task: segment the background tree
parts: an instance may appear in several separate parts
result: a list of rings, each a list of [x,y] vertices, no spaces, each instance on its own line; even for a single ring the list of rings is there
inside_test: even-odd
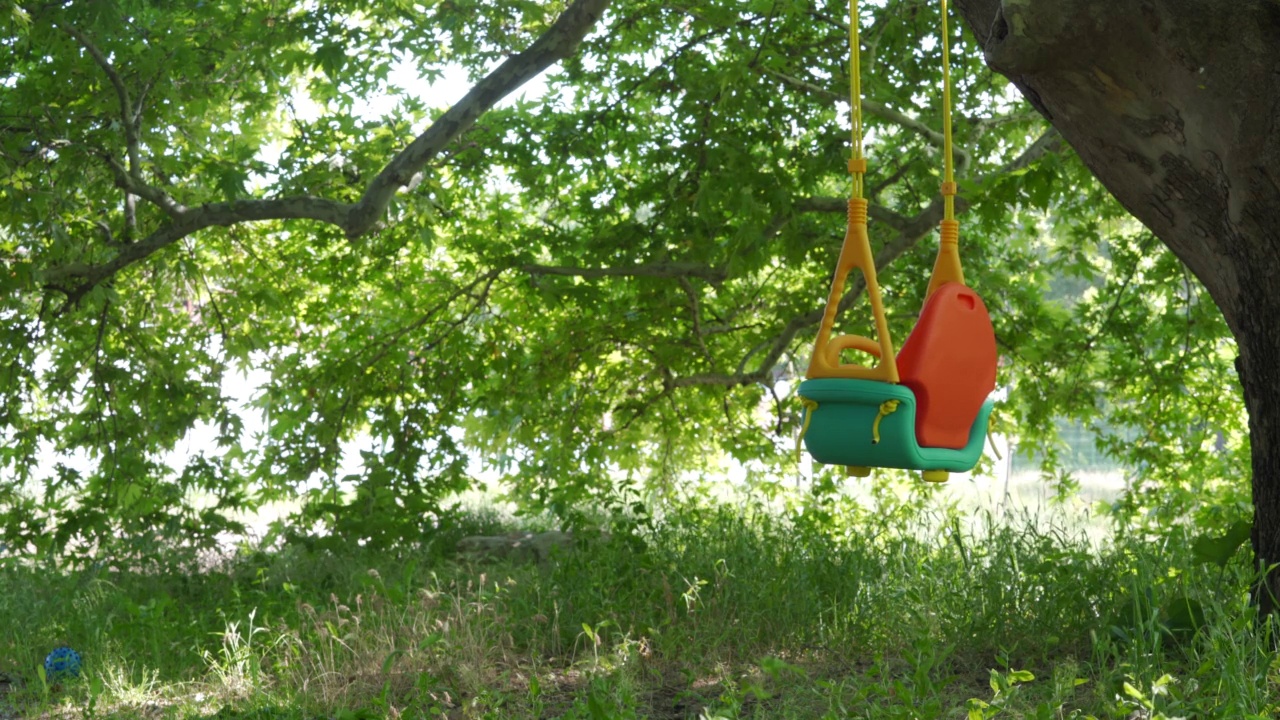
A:
[[[0,397],[5,535],[20,548],[64,552],[77,540],[162,536],[200,542],[229,527],[229,512],[265,501],[302,497],[295,531],[379,544],[422,533],[449,494],[468,486],[473,457],[500,471],[518,499],[571,520],[577,507],[614,497],[629,482],[660,498],[731,457],[772,477],[789,470],[799,408],[788,395],[803,367],[843,232],[847,135],[847,6],[798,0],[527,3],[157,3],[11,4],[0,38],[0,245],[0,345],[6,376]],[[1230,518],[1237,506],[1195,492],[1219,479],[1246,448],[1221,319],[1196,283],[1110,200],[1059,138],[961,38],[956,38],[958,131],[967,269],[995,314],[1009,390],[996,429],[1031,440],[1053,471],[1055,420],[1063,413],[1097,425],[1109,452],[1146,468],[1128,507],[1151,507],[1147,480],[1159,480],[1195,510]],[[865,112],[869,116],[873,237],[897,336],[903,337],[920,302],[932,250],[924,243],[941,217],[938,8],[906,0],[864,9]],[[395,87],[405,65],[427,80],[466,71],[476,86],[450,108],[423,87]],[[215,428],[219,449],[178,467],[169,453],[197,427]],[[249,369],[270,375],[250,408],[223,396],[223,379]],[[343,443],[367,436],[359,475],[340,476]],[[537,94],[510,96],[525,80],[555,65]],[[851,289],[845,321],[860,332],[859,288]],[[264,413],[261,435],[245,432],[246,413]],[[95,460],[86,473],[65,459],[80,451]]]

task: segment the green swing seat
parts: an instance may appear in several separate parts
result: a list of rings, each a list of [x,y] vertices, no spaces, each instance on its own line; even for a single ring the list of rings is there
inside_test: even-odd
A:
[[[964,472],[973,468],[982,454],[984,440],[994,402],[989,399],[983,403],[971,427],[967,444],[960,449],[921,447],[916,440],[917,403],[915,395],[909,387],[868,380],[837,378],[819,378],[803,381],[798,389],[799,395],[817,404],[809,408],[804,443],[811,456],[820,463],[849,466],[853,468],[878,467],[928,471]],[[882,413],[884,402],[897,400],[898,405],[892,412]]]

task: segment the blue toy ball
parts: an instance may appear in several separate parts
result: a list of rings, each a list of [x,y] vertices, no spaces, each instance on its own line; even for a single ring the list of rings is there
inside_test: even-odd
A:
[[[55,649],[49,653],[44,662],[46,677],[51,680],[63,677],[77,677],[80,671],[81,663],[80,655],[70,647],[63,646]]]

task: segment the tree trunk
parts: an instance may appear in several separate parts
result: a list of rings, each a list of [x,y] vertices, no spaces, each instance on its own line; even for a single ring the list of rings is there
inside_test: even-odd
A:
[[[954,0],[993,69],[1007,76],[1060,132],[1109,191],[1175,253],[1204,284],[1222,312],[1239,346],[1238,370],[1250,419],[1254,516],[1253,547],[1260,570],[1280,561],[1280,14],[1280,3],[1272,0]],[[1270,573],[1255,595],[1263,612],[1275,612],[1280,591],[1280,573]]]

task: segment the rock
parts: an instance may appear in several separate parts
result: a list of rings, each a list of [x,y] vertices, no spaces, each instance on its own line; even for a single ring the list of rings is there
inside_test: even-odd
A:
[[[484,561],[535,562],[544,563],[551,559],[557,547],[565,551],[573,546],[574,541],[571,534],[558,531],[550,531],[539,533],[515,533],[498,536],[470,536],[460,540],[457,547],[459,554],[471,560]]]
[[[4,672],[0,672],[0,696],[22,689],[24,683],[20,677]]]

